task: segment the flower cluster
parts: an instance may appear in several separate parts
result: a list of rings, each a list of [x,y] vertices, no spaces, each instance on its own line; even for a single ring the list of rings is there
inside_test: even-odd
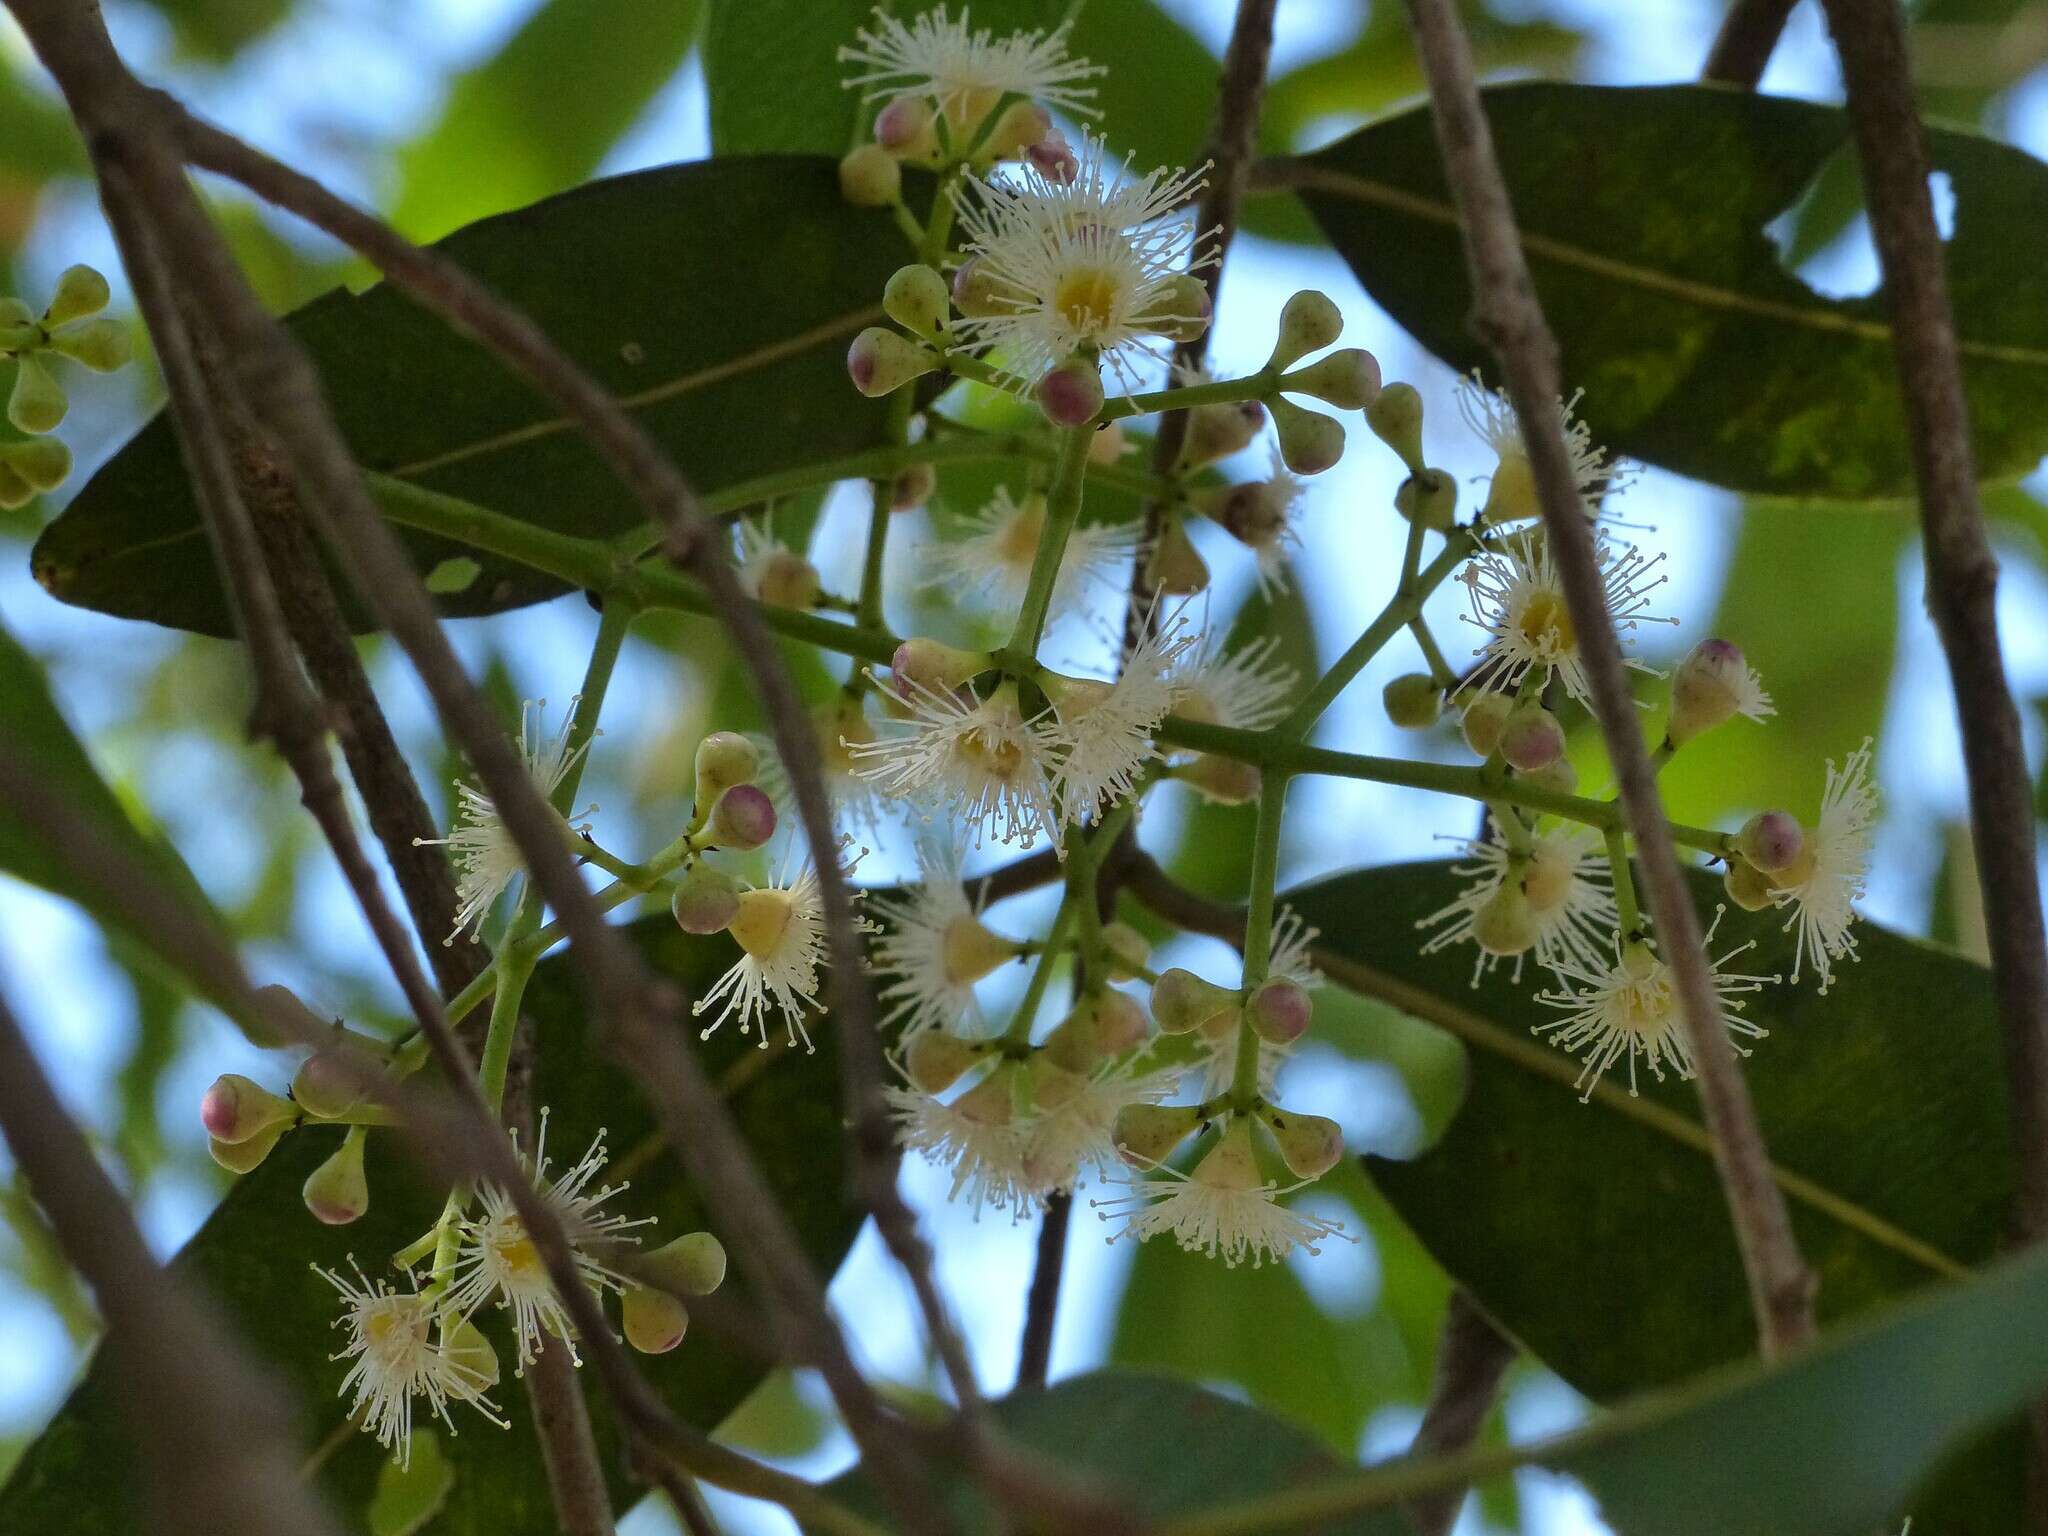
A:
[[[91,266],[75,265],[61,273],[51,298],[40,316],[20,298],[0,297],[0,359],[14,362],[15,373],[7,404],[7,421],[26,437],[0,443],[0,510],[19,508],[39,494],[55,490],[69,476],[72,460],[68,446],[51,436],[69,410],[65,390],[48,362],[58,356],[102,374],[119,370],[131,357],[129,330],[121,321],[101,315],[111,296],[106,278]]]

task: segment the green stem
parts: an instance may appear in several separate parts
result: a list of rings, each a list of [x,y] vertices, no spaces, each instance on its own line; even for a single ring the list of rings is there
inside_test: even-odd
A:
[[[1419,617],[1423,603],[1477,546],[1471,534],[1463,529],[1453,529],[1437,557],[1412,580],[1405,578],[1393,599],[1275,730],[1282,736],[1301,737],[1393,636]]]
[[[501,1108],[521,1004],[534,967],[533,959],[520,956],[501,959],[496,968],[496,985],[491,1016],[479,1069],[479,1083],[484,1096],[494,1113]]]
[[[1100,424],[1140,415],[1255,399],[1262,400],[1273,394],[1278,386],[1279,373],[1272,370],[1262,370],[1242,378],[1122,396],[1106,402],[1096,419]]]
[[[1066,430],[1048,496],[1045,523],[1008,649],[1012,656],[1024,662],[1034,658],[1068,539],[1078,519],[1082,503],[1088,452],[1094,429],[1086,425]]]
[[[1018,1046],[1028,1045],[1032,1027],[1049,986],[1066,934],[1074,915],[1075,902],[1071,889],[1065,898],[1047,936],[1045,949],[1036,960],[1023,997],[1003,1037],[1005,1043]]]
[[[1635,892],[1624,830],[1618,825],[1605,829],[1605,840],[1618,916],[1618,930],[1626,944],[1642,936],[1644,929]]]
[[[1285,772],[1268,772],[1263,779],[1253,840],[1251,880],[1247,909],[1241,986],[1247,996],[1267,979],[1269,965],[1284,803],[1289,780]],[[1233,1108],[1240,1113],[1250,1112],[1258,1099],[1259,1038],[1247,1017],[1240,1020],[1230,1099]]]
[[[1457,683],[1457,674],[1443,653],[1426,619],[1419,615],[1409,621],[1408,627],[1427,663],[1432,680],[1440,689],[1448,690]]]

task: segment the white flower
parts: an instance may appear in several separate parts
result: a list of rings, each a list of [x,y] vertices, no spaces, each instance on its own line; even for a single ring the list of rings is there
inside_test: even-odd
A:
[[[1028,164],[1018,169],[1019,181],[989,180],[958,196],[961,231],[998,313],[956,320],[953,331],[965,344],[999,351],[1008,369],[1026,386],[1083,348],[1096,351],[1126,383],[1136,379],[1126,353],[1154,341],[1162,330],[1206,318],[1191,311],[1175,278],[1214,262],[1214,250],[1191,238],[1182,222],[1163,222],[1189,203],[1204,184],[1201,172],[1156,170],[1136,182],[1107,160],[1102,140],[1083,134],[1078,173],[1070,183],[1050,180]]]
[[[977,848],[990,836],[1029,848],[1042,831],[1052,837],[1060,820],[1052,787],[1059,741],[1048,710],[1028,719],[1023,713],[1013,684],[1003,684],[983,700],[967,692],[933,690],[910,680],[876,684],[878,689],[912,712],[910,719],[887,722],[894,730],[877,741],[850,746],[850,756],[865,765],[857,770],[886,793],[921,803],[928,813],[957,818]]]
[[[901,1019],[905,1036],[980,1020],[974,984],[1020,952],[1018,944],[993,932],[980,922],[980,905],[970,900],[962,884],[958,851],[951,842],[928,836],[918,840],[919,881],[900,897],[869,897],[869,905],[886,923],[875,949],[875,969],[886,981],[878,994],[893,1018]]]
[[[1043,494],[1033,491],[1018,502],[1007,488],[998,488],[990,503],[961,522],[971,532],[961,538],[928,543],[922,549],[922,586],[988,602],[1012,616],[1021,605],[1045,525],[1046,503]],[[1086,523],[1071,530],[1048,604],[1048,624],[1079,607],[1093,586],[1122,584],[1122,574],[1134,557],[1137,537],[1128,525]]]
[[[1453,866],[1452,874],[1475,879],[1455,900],[1415,924],[1419,929],[1438,928],[1422,947],[1424,955],[1478,938],[1475,929],[1479,914],[1512,877],[1527,903],[1534,938],[1530,950],[1516,954],[1512,978],[1520,981],[1523,953],[1533,952],[1538,964],[1553,969],[1569,962],[1588,972],[1602,969],[1619,918],[1611,890],[1611,873],[1597,835],[1584,827],[1570,826],[1531,836],[1527,855],[1516,855],[1505,844],[1497,818],[1486,840],[1457,840],[1470,862]],[[1472,986],[1505,957],[1482,947],[1474,963]]]
[[[734,1016],[743,1035],[758,1030],[757,1046],[766,1049],[769,1008],[780,1010],[792,1048],[800,1041],[807,1052],[815,1051],[806,1026],[806,1013],[817,1005],[820,965],[826,947],[821,889],[814,866],[806,859],[792,877],[786,868],[782,883],[750,888],[740,894],[738,913],[726,929],[743,950],[741,956],[691,1007],[694,1016],[718,1006],[717,1016],[699,1034],[707,1039]],[[842,838],[838,856],[850,840]]]
[[[1280,907],[1274,919],[1269,946],[1268,977],[1291,980],[1306,991],[1313,991],[1324,985],[1324,977],[1314,963],[1311,953],[1314,941],[1320,936],[1320,930],[1304,921],[1291,908]]]
[[[1263,730],[1284,717],[1288,699],[1300,681],[1294,669],[1272,659],[1280,644],[1277,636],[1266,636],[1226,653],[1219,630],[1211,630],[1206,638],[1182,655],[1174,679],[1181,693],[1173,712],[1187,719],[1242,730]]]
[[[1797,983],[1804,967],[1810,966],[1819,978],[1819,991],[1826,992],[1831,984],[1834,962],[1856,958],[1857,942],[1851,930],[1855,918],[1854,903],[1863,894],[1878,806],[1876,790],[1870,782],[1873,749],[1868,739],[1839,766],[1830,759],[1818,825],[1807,830],[1801,854],[1791,868],[1770,877],[1777,905],[1792,909],[1785,928],[1797,930],[1797,947],[1791,981]]]
[[[1466,424],[1497,457],[1496,485],[1488,504],[1489,521],[1514,521],[1539,515],[1521,423],[1509,399],[1487,388],[1475,374],[1459,379],[1455,396]],[[1584,391],[1556,403],[1577,490],[1591,513],[1606,495],[1623,487],[1629,478],[1627,470],[1593,442],[1590,427],[1574,415]]]
[[[1043,1203],[1023,1165],[1030,1139],[1029,1120],[1018,1120],[1013,1103],[1016,1068],[1005,1062],[979,1083],[948,1103],[910,1087],[891,1087],[884,1092],[898,1122],[898,1140],[905,1150],[917,1152],[953,1173],[948,1199],[965,1199],[971,1215],[977,1219],[984,1208],[1010,1211],[1014,1220],[1023,1220]]]
[[[542,1330],[568,1344],[574,1360],[573,1327],[544,1261],[509,1191],[486,1180],[475,1191],[480,1213],[461,1221],[462,1241],[450,1279],[446,1305],[455,1316],[466,1318],[491,1299],[511,1313],[521,1373],[542,1346]],[[605,1131],[600,1130],[581,1159],[558,1178],[550,1181],[546,1154],[547,1112],[543,1110],[535,1156],[530,1165],[535,1189],[562,1224],[578,1276],[594,1292],[622,1290],[626,1281],[595,1255],[605,1249],[638,1242],[626,1232],[654,1221],[601,1211],[603,1203],[629,1186],[605,1185],[592,1192],[587,1188],[606,1163]]]
[[[1133,1104],[1158,1102],[1174,1090],[1184,1072],[1180,1067],[1145,1070],[1141,1054],[1101,1065],[1085,1078],[1040,1060],[1033,1082],[1037,1111],[1029,1122],[1023,1160],[1024,1175],[1037,1196],[1071,1191],[1088,1168],[1103,1176],[1122,1166],[1112,1133],[1117,1113]]]
[[[358,1285],[335,1271],[312,1267],[341,1294],[344,1309],[333,1325],[347,1331],[347,1344],[333,1359],[353,1359],[339,1391],[353,1394],[350,1411],[403,1466],[409,1466],[413,1399],[423,1397],[432,1412],[454,1431],[448,1409],[451,1402],[471,1404],[502,1428],[507,1426],[486,1394],[496,1377],[479,1366],[479,1357],[435,1341],[436,1325],[443,1315],[438,1299],[415,1292],[398,1292],[382,1279],[372,1283],[352,1261]]]
[[[1189,1175],[1160,1164],[1154,1178],[1128,1182],[1126,1195],[1091,1203],[1105,1220],[1121,1218],[1124,1224],[1111,1236],[1111,1243],[1126,1237],[1141,1241],[1160,1233],[1171,1233],[1182,1249],[1220,1258],[1231,1268],[1249,1257],[1255,1268],[1267,1260],[1280,1261],[1297,1248],[1319,1254],[1319,1242],[1334,1235],[1352,1240],[1340,1224],[1283,1207],[1277,1200],[1304,1185],[1280,1187],[1259,1177],[1247,1120],[1239,1117]]]
[[[466,930],[479,932],[492,907],[526,869],[519,848],[502,822],[492,798],[476,785],[458,782],[458,822],[446,839],[415,839],[415,846],[446,846],[459,871],[457,894],[460,903],[455,929],[443,942],[450,945]],[[519,750],[538,791],[550,798],[583,752],[569,750],[569,740],[578,699],[573,697],[559,729],[551,736],[542,736],[541,723],[546,700],[527,701],[522,704]],[[579,819],[595,812],[595,804],[579,814]],[[574,830],[587,833],[588,826],[576,826]]]
[[[738,586],[749,597],[766,605],[806,610],[815,604],[820,588],[819,574],[809,560],[776,537],[769,522],[743,519],[735,524],[738,552],[735,575]]]
[[[1159,756],[1151,735],[1179,699],[1183,687],[1174,676],[1179,659],[1197,640],[1187,629],[1183,609],[1177,609],[1162,622],[1144,624],[1139,642],[1129,650],[1115,683],[1050,676],[1044,686],[1058,718],[1059,764],[1054,778],[1063,816],[1070,821],[1091,817],[1133,794],[1142,768]]]
[[[1475,654],[1483,658],[1467,680],[1469,689],[1513,689],[1534,668],[1553,668],[1570,696],[1590,704],[1590,686],[1582,660],[1577,632],[1548,541],[1539,530],[1526,530],[1491,545],[1459,574],[1469,591],[1472,613],[1466,620],[1486,632],[1486,642]],[[1667,579],[1652,573],[1664,556],[1645,557],[1638,549],[1602,538],[1596,550],[1609,612],[1624,652],[1631,643],[1631,632],[1641,623],[1675,623],[1670,619],[1645,616],[1650,593]],[[1624,657],[1629,666],[1650,670],[1632,657]]]
[[[1300,546],[1299,514],[1306,484],[1287,469],[1279,451],[1275,448],[1268,476],[1263,480],[1242,483],[1225,492],[1216,504],[1216,521],[1256,555],[1256,577],[1262,595],[1270,598],[1289,589],[1289,551]]]
[[[943,4],[907,24],[876,9],[873,30],[863,29],[854,34],[859,47],[840,47],[837,61],[866,66],[866,71],[846,78],[846,88],[867,88],[864,99],[901,94],[925,96],[965,127],[977,122],[1006,93],[1092,117],[1094,88],[1078,83],[1107,70],[1067,56],[1068,26],[1064,23],[1050,32],[1017,32],[997,40],[990,29],[970,31],[967,7],[953,20]]]
[[[1667,1065],[1683,1080],[1692,1077],[1693,1059],[1685,1034],[1677,991],[1668,966],[1645,944],[1637,942],[1622,948],[1613,964],[1593,969],[1568,962],[1555,967],[1564,991],[1538,993],[1537,1002],[1565,1011],[1564,1019],[1531,1027],[1534,1034],[1549,1034],[1556,1045],[1570,1054],[1585,1050],[1578,1082],[1587,1101],[1606,1071],[1625,1056],[1628,1061],[1631,1097],[1637,1094],[1636,1065],[1640,1058],[1660,1082]],[[1725,972],[1726,963],[1753,945],[1745,944],[1710,962],[1712,982],[1720,1009],[1719,1024],[1733,1034],[1762,1039],[1768,1031],[1738,1015],[1750,995],[1780,977]]]

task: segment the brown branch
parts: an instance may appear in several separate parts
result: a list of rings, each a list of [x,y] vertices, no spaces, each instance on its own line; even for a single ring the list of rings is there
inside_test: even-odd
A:
[[[1647,902],[1674,983],[1715,1158],[1748,1278],[1763,1354],[1773,1357],[1811,1337],[1814,1279],[1800,1255],[1715,992],[1697,914],[1684,886],[1606,600],[1593,538],[1571,467],[1557,403],[1561,393],[1555,343],[1541,314],[1479,96],[1467,39],[1452,0],[1408,0],[1446,176],[1459,214],[1475,302],[1471,328],[1496,354],[1522,429],[1539,492],[1550,550],[1556,560],[1602,733],[1637,851]]]
[[[964,883],[970,899],[978,908],[1048,884],[1061,877],[1060,852],[1052,846],[1020,857],[982,876]]]
[[[294,1417],[279,1383],[255,1364],[209,1305],[157,1265],[119,1193],[64,1110],[6,1002],[0,996],[0,1129],[68,1259],[91,1286],[108,1330],[106,1347],[122,1387],[121,1400],[152,1496],[147,1529],[206,1536],[228,1531],[284,1536],[335,1536],[338,1529],[297,1474],[301,1456],[288,1439]]]
[[[2025,1244],[2048,1238],[2048,951],[2037,871],[2033,790],[2024,755],[2019,715],[2007,682],[1995,608],[1998,571],[1977,493],[1969,417],[1943,251],[1929,190],[1930,156],[1914,101],[1902,14],[1892,0],[1824,0],[1839,53],[1892,326],[1908,438],[1919,494],[1929,609],[1943,646],[1956,699],[1972,815],[1971,828],[1992,962],[1994,995],[2001,1027],[2017,1169],[2011,1221],[2016,1239]],[[2048,1530],[2048,1401],[2034,1410],[2033,1530]]]
[[[964,1411],[974,1412],[979,1399],[970,1364],[932,1278],[930,1253],[896,1187],[898,1151],[883,1092],[882,1057],[860,941],[808,718],[778,646],[736,584],[721,534],[703,517],[691,488],[633,418],[523,315],[446,259],[411,244],[386,225],[292,169],[194,118],[170,98],[158,95],[154,102],[193,163],[227,176],[351,246],[411,297],[487,347],[578,425],[667,536],[669,552],[705,585],[748,667],[792,787],[816,862],[831,951],[832,1010],[838,1029],[855,1183],[891,1253],[909,1276],[928,1330]],[[388,533],[351,479],[362,513],[388,543]],[[566,922],[571,915],[545,880],[538,881]],[[823,1317],[822,1300],[804,1310]],[[508,830],[525,843],[508,814]],[[853,1390],[842,1372],[838,1386]]]
[[[1780,39],[1797,0],[1734,0],[1712,45],[1702,68],[1702,81],[1726,83],[1752,89],[1757,86]]]
[[[1016,1381],[1017,1388],[1041,1388],[1046,1385],[1057,1309],[1069,1241],[1074,1200],[1071,1191],[1055,1191],[1046,1201],[1035,1251],[1032,1275],[1026,1299],[1026,1315],[1022,1333]]]
[[[1454,1454],[1472,1445],[1496,1402],[1501,1381],[1517,1349],[1491,1322],[1464,1288],[1452,1291],[1441,1335],[1430,1397],[1407,1457],[1413,1461]],[[1453,1486],[1413,1500],[1404,1509],[1416,1536],[1446,1536],[1456,1519],[1467,1489]]]

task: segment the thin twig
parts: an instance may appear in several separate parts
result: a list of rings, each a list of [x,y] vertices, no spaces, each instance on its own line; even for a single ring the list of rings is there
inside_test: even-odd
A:
[[[1452,1291],[1439,1343],[1430,1397],[1408,1454],[1411,1461],[1438,1458],[1467,1450],[1474,1442],[1497,1400],[1501,1380],[1516,1354],[1515,1345],[1500,1332],[1463,1288]],[[1465,1498],[1465,1487],[1449,1487],[1411,1500],[1404,1510],[1417,1536],[1447,1536]]]
[[[1044,1387],[1047,1381],[1054,1328],[1068,1245],[1074,1200],[1071,1191],[1056,1191],[1047,1199],[1042,1215],[1030,1285],[1028,1290],[1016,1382],[1019,1388]]]
[[[1595,547],[1562,432],[1556,347],[1538,304],[1477,88],[1468,41],[1452,0],[1408,0],[1446,175],[1459,214],[1475,302],[1472,329],[1497,355],[1519,420],[1539,492],[1550,549],[1557,564],[1612,769],[1634,841],[1662,958],[1670,969],[1719,1172],[1749,1282],[1763,1353],[1771,1358],[1811,1337],[1814,1279],[1800,1255],[1714,989],[1698,917],[1683,883],[1606,600]]]
[[[1703,64],[1702,80],[1756,88],[1778,43],[1797,0],[1734,0]]]
[[[1940,237],[1929,190],[1930,155],[1914,101],[1902,14],[1892,0],[1824,0],[1839,53],[1889,309],[1909,443],[1919,492],[1929,607],[1945,653],[1957,706],[1971,809],[1971,829],[1992,962],[1994,998],[2001,1026],[2017,1169],[2012,1209],[2014,1236],[2024,1244],[2048,1238],[2048,952],[2037,872],[2034,797],[1996,620],[1997,567],[1978,498],[1969,418]],[[2033,1530],[2048,1531],[2048,1399],[2034,1409]]]

